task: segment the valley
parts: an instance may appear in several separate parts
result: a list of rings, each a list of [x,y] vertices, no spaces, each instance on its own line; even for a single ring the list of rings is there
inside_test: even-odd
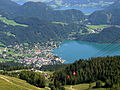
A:
[[[114,0],[71,0],[45,0],[40,2],[36,1],[16,0],[0,0],[0,89],[5,90],[59,90],[113,90],[119,90],[120,86],[120,1],[118,0],[112,1]],[[19,4],[15,2],[21,3]]]

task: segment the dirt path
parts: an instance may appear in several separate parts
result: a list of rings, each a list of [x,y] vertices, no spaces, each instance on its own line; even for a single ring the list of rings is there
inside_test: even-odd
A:
[[[72,85],[70,86],[70,90],[77,90],[75,89],[74,89]]]

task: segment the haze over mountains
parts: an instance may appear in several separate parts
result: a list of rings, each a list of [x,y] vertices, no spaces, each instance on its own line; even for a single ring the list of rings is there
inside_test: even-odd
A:
[[[22,43],[25,41],[26,42],[35,42],[33,41],[39,42],[53,40],[66,39],[70,33],[74,32],[78,32],[78,33],[82,31],[86,32],[86,26],[80,24],[88,24],[99,25],[103,24],[112,25],[120,25],[120,16],[119,18],[120,12],[120,2],[117,2],[110,6],[104,10],[99,11],[95,11],[95,12],[88,16],[84,15],[81,11],[72,9],[70,10],[54,10],[50,7],[43,3],[39,2],[28,2],[22,5],[20,5],[16,3],[9,0],[0,0],[0,14],[2,17],[6,17],[10,20],[11,19],[20,24],[28,25],[29,27],[14,26],[6,25],[6,23],[1,22],[1,25],[3,25],[1,28],[1,41],[5,43],[10,39],[12,40],[11,43],[13,42],[17,42]],[[17,36],[16,37],[10,37],[6,35],[3,34],[4,31],[7,32],[11,33]],[[22,37],[20,36],[25,35]],[[116,12],[117,10],[117,14]],[[31,36],[32,34],[32,38]]]
[[[120,0],[111,0],[34,0],[35,2],[32,2],[33,0],[17,0],[0,0],[0,90],[14,90],[12,89],[24,90],[28,89],[35,90],[81,90],[91,90],[100,89],[104,90],[108,89],[115,90],[120,90],[120,56],[112,56],[113,55],[120,55]],[[100,7],[101,9],[89,14],[84,14],[81,10],[71,9],[61,10],[56,8],[60,8],[63,7],[72,7],[87,8],[87,9],[91,7],[95,8]],[[28,83],[33,85],[37,87],[29,86]],[[62,42],[64,41],[69,41],[66,43]],[[58,50],[56,54],[55,49]],[[25,81],[18,80],[20,79],[25,80]],[[11,75],[13,77],[7,77]],[[75,85],[79,83],[81,85]],[[38,1],[43,1],[41,2],[36,2]],[[110,55],[110,57],[106,55]],[[64,59],[63,54],[65,57]],[[108,57],[102,57],[106,56]]]
[[[70,6],[75,7],[105,7],[111,4],[113,4],[113,2],[117,1],[115,0],[22,0],[24,1],[18,0],[12,0],[15,1],[18,3],[22,3],[27,1],[31,1],[38,2],[38,1],[43,2],[49,5],[50,6],[54,7],[52,8],[65,7],[72,7]]]
[[[97,11],[93,13],[89,16],[89,20],[91,23],[92,24],[106,24],[119,25],[120,23],[120,16],[119,18],[120,12],[120,1],[118,1],[116,2],[110,6],[105,9],[106,10]]]
[[[9,17],[13,19],[17,17],[23,16],[30,17],[37,17],[37,18],[49,21],[53,21],[68,22],[73,22],[77,21],[82,22],[86,19],[86,17],[81,11],[77,10],[54,10],[50,7],[45,4],[38,2],[28,2],[23,5],[16,4],[16,3],[9,0],[1,0],[0,7],[1,12],[5,14]],[[119,24],[119,10],[120,12],[119,7],[120,3],[119,1],[114,4],[105,9],[106,10],[97,11],[93,13],[88,17],[88,21],[93,24]],[[115,11],[118,11],[117,15],[114,14],[116,14]]]
[[[7,17],[14,18],[20,16],[35,17],[40,18],[38,19],[43,19],[49,21],[49,20],[52,21],[60,21],[67,22],[79,20],[79,21],[83,20],[85,16],[84,15],[81,11],[75,10],[58,11],[55,11],[48,6],[42,3],[38,2],[39,3],[32,2],[28,2],[23,5],[19,5],[13,2],[12,2],[9,0],[6,1],[2,0],[0,4],[1,6],[0,10],[5,11],[4,13],[7,13],[5,14],[9,16]]]

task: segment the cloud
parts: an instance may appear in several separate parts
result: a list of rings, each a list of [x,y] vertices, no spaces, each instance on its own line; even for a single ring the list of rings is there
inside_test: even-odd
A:
[[[29,1],[38,2],[49,2],[53,0],[13,0],[11,1],[20,2],[25,2]]]

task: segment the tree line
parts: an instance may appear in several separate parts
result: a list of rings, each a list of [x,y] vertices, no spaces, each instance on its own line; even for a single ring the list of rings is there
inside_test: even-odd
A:
[[[30,66],[24,66],[23,64],[12,61],[10,62],[0,62],[0,70],[8,71],[17,70],[26,69],[30,69],[34,67]]]
[[[58,81],[64,85],[74,85],[84,83],[90,83],[95,82],[99,80],[105,83],[105,86],[103,87],[113,87],[115,85],[120,85],[120,56],[108,56],[106,57],[102,57],[92,58],[88,60],[81,60],[77,61],[74,63],[60,70],[58,70],[52,75],[54,75],[54,79]]]
[[[25,80],[29,83],[38,87],[43,88],[45,87],[45,78],[43,74],[42,76],[42,74],[30,71],[22,71],[19,76],[20,79]]]

